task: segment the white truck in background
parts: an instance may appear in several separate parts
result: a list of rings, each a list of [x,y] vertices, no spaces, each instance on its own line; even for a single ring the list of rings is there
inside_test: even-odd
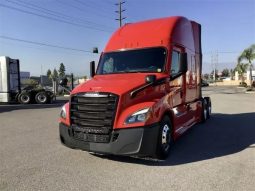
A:
[[[29,87],[25,87],[24,89],[21,89],[20,76],[20,67],[19,60],[17,59],[12,59],[6,56],[0,56],[0,103],[18,103],[16,102],[23,104],[35,103],[42,104],[51,103],[53,99],[53,93],[42,88],[38,89]]]

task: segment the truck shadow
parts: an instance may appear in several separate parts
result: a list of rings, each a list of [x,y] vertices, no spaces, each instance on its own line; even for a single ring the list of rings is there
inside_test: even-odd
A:
[[[16,110],[34,109],[38,109],[51,108],[57,108],[62,106],[67,102],[69,101],[67,100],[57,100],[52,103],[50,104],[29,104],[25,105],[21,104],[1,104],[0,107],[0,114],[6,112],[8,112]]]
[[[245,149],[249,149],[254,148],[255,140],[255,113],[229,114],[224,114],[218,113],[212,115],[210,120],[208,120],[205,124],[201,124],[197,125],[191,129],[176,142],[171,151],[171,153],[168,159],[164,161],[157,161],[148,159],[144,159],[131,157],[107,156],[102,157],[122,162],[133,163],[152,166],[172,166],[184,164],[206,160],[224,156],[234,154],[241,151]]]

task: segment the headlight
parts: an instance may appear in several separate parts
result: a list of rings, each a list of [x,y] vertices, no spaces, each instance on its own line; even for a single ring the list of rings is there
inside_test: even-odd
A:
[[[125,124],[129,124],[139,122],[143,122],[147,120],[147,116],[149,109],[150,108],[147,108],[140,110],[131,115],[125,120]]]
[[[65,106],[63,106],[60,113],[60,117],[66,119],[66,111]]]

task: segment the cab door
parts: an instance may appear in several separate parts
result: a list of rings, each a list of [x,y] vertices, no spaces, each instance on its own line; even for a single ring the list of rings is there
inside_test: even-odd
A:
[[[174,133],[181,134],[185,131],[186,131],[189,125],[190,116],[189,113],[189,108],[185,103],[186,97],[185,99],[186,93],[186,73],[182,72],[181,58],[182,50],[179,48],[174,48],[172,52],[170,64],[170,80],[168,84],[168,101],[170,106],[171,104],[173,113]]]

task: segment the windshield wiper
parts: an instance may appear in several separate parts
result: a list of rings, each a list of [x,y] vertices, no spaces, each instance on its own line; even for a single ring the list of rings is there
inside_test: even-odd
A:
[[[133,71],[127,70],[125,71],[119,71],[115,73],[140,73],[140,71]]]
[[[118,71],[118,73],[157,73],[157,71],[143,70],[140,71],[136,70],[131,71],[133,70],[126,70],[124,71]],[[117,72],[116,71],[116,73],[117,73]]]
[[[118,71],[110,73],[103,73],[106,74],[117,74],[132,73],[159,73],[156,71],[149,71],[145,70],[141,71],[137,71],[133,70],[135,71],[130,70],[127,70],[123,71]]]

